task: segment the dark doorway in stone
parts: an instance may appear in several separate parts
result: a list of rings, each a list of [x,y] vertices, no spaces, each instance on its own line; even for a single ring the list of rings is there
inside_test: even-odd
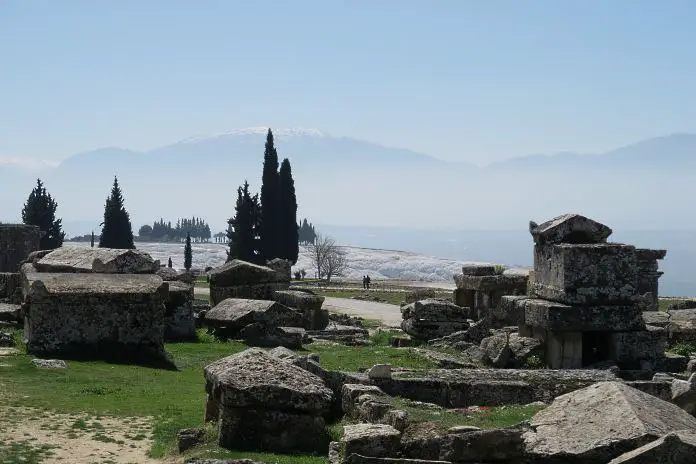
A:
[[[597,331],[593,332],[582,332],[582,363],[583,367],[589,366],[596,363],[609,360],[610,348],[610,332],[602,332]]]

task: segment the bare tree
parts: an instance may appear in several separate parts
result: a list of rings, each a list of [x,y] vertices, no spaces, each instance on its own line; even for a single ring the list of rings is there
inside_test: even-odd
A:
[[[316,269],[318,278],[326,278],[327,282],[330,282],[331,278],[343,275],[347,267],[346,253],[336,244],[334,239],[318,234],[313,244],[309,245],[312,255],[312,265]]]

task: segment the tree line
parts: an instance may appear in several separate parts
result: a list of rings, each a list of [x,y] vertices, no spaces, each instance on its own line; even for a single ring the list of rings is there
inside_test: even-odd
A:
[[[309,245],[314,243],[317,237],[317,235],[313,224],[309,223],[305,217],[301,225],[298,225],[298,239],[299,243],[305,245]]]
[[[148,225],[141,226],[138,233],[139,238],[160,241],[184,241],[187,235],[195,241],[209,241],[212,235],[210,227],[206,221],[197,217],[191,218],[179,218],[174,226],[171,221],[165,222],[162,218],[158,221],[155,221],[152,226]]]

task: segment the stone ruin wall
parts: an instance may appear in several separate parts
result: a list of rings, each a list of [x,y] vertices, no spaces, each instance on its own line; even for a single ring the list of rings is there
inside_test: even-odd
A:
[[[21,224],[0,224],[0,272],[10,272],[14,273],[18,272],[19,264],[32,252],[39,250],[40,245],[41,233],[38,226],[34,226]]]

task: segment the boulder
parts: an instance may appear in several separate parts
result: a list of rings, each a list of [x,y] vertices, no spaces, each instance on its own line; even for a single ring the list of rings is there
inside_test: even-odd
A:
[[[275,291],[273,295],[273,299],[278,302],[287,306],[301,310],[320,310],[325,299],[324,297],[294,290],[281,290],[279,291]]]
[[[204,442],[205,429],[201,428],[188,428],[179,430],[177,437],[178,445],[178,450],[180,454]]]
[[[624,454],[612,460],[609,464],[655,464],[659,463],[680,464],[691,464],[696,462],[696,433],[689,431],[680,431],[676,432],[672,432],[654,441],[634,450]]]
[[[12,334],[7,332],[0,332],[0,347],[3,348],[12,348],[16,346],[16,342]]]
[[[530,422],[533,430],[524,434],[527,452],[538,460],[549,459],[589,462],[606,462],[636,448],[651,442],[668,433],[683,430],[696,431],[696,419],[675,405],[640,391],[621,382],[610,381],[597,383],[585,388],[557,397],[550,406],[536,414]]]
[[[52,251],[33,263],[38,272],[54,273],[59,272],[77,273],[140,274],[155,274],[160,268],[160,262],[156,261],[147,253],[137,250],[102,248],[92,248],[72,246],[65,246]]]
[[[158,275],[164,281],[170,282],[173,281],[177,281],[179,274],[175,269],[167,267],[161,267],[156,271],[156,275]]]
[[[470,317],[470,312],[469,308],[462,307],[458,306],[451,302],[433,299],[426,299],[402,306],[401,309],[402,317],[405,319],[413,318],[419,320],[425,320],[431,322],[465,321]]]
[[[289,349],[283,346],[279,346],[271,350],[267,353],[268,355],[278,359],[289,361],[295,360],[299,356]]]
[[[205,313],[205,323],[216,329],[221,335],[234,336],[243,328],[250,324],[257,323],[272,327],[304,327],[306,322],[305,318],[297,312],[275,301],[227,298]]]
[[[210,364],[204,368],[208,398],[206,417],[219,421],[219,445],[227,449],[284,452],[325,452],[328,441],[324,416],[328,412],[333,399],[333,392],[326,387],[320,378],[293,364],[273,357],[258,349],[249,349]]]
[[[244,341],[247,345],[258,347],[284,347],[290,349],[298,349],[302,348],[302,344],[309,341],[304,328],[290,327],[276,327],[258,323],[253,323],[246,326],[239,331],[238,338]]]
[[[673,379],[671,382],[671,386],[672,402],[676,404],[690,414],[694,414],[696,411],[696,374],[692,374],[688,380]]]
[[[359,424],[344,425],[344,431],[341,441],[344,462],[351,457],[351,455],[355,454],[377,458],[384,458],[398,456],[400,448],[400,443],[401,433],[393,427],[385,424],[376,424],[363,423]]]
[[[448,434],[441,439],[440,460],[455,462],[520,462],[525,453],[525,446],[523,436],[527,429],[520,428],[508,428],[506,429],[478,430],[462,431]]]
[[[284,275],[271,268],[266,266],[262,266],[240,260],[232,260],[219,267],[212,269],[209,273],[211,286],[222,286],[224,287],[249,285],[272,282],[287,281]]]
[[[369,379],[391,379],[391,366],[388,364],[376,364],[371,367],[367,372],[367,374]]]
[[[45,369],[61,369],[67,367],[65,360],[49,359],[37,359],[32,360],[31,362],[35,367]]]
[[[20,305],[9,304],[5,303],[0,303],[0,321],[7,322],[18,322],[21,309]]]

